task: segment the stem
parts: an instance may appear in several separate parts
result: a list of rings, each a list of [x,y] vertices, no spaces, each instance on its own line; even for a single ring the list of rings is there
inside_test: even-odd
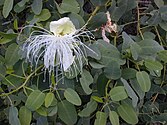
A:
[[[2,93],[0,96],[0,97],[5,96],[7,96],[13,93],[18,91],[19,90],[24,87],[29,80],[37,71],[43,67],[44,66],[41,66],[39,67],[32,73],[28,76],[23,84],[16,89],[7,93]]]
[[[10,75],[18,78],[25,79],[27,78],[14,74],[8,74]]]
[[[11,98],[8,96],[7,97],[10,103],[10,105],[13,105]]]
[[[139,71],[140,71],[139,64],[138,63],[134,61],[129,58],[128,59],[128,60],[135,64],[135,65],[138,70]]]
[[[24,68],[24,61],[22,64],[22,71],[25,77],[26,77],[25,71]]]
[[[125,26],[139,22],[137,21],[133,21],[131,22],[129,22],[122,25]]]
[[[143,41],[144,37],[141,31],[140,26],[140,14],[138,4],[137,5],[137,30],[139,33]]]
[[[107,99],[108,95],[108,91],[107,93],[108,90],[108,87],[111,81],[112,80],[108,80],[108,81],[105,87],[105,94]]]
[[[117,44],[117,32],[116,35],[114,37],[114,46],[118,45]]]
[[[1,73],[0,76],[6,80],[10,85],[16,88],[16,86],[3,75]]]
[[[83,27],[86,27],[86,24],[87,26],[90,21],[100,8],[100,6],[96,6],[95,10],[94,10],[89,18],[86,23]]]
[[[23,87],[26,89],[31,91],[35,91],[33,89],[26,86]]]
[[[156,32],[161,45],[162,47],[163,45],[161,38],[161,37],[158,30],[156,26],[154,26]]]

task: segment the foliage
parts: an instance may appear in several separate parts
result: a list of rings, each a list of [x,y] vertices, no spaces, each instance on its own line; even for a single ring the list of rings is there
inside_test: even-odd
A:
[[[144,0],[55,0],[0,0],[0,61],[0,124],[23,125],[35,124],[40,125],[58,124],[77,125],[88,125],[92,124],[97,125],[114,124],[112,125],[127,124],[153,124],[160,123],[165,125],[167,117],[167,73],[166,69],[167,63],[167,4],[166,0],[153,0],[148,3]],[[35,67],[25,61],[24,54],[20,50],[22,44],[34,28],[26,28],[21,35],[20,33],[23,27],[29,25],[33,25],[42,27],[48,29],[49,22],[67,16],[70,18],[77,28],[84,26],[94,34],[95,38],[91,44],[85,43],[98,54],[88,53],[88,64],[83,67],[83,71],[76,77],[70,77],[66,74],[63,83],[55,83],[54,75],[50,80],[47,72],[43,71],[43,67],[42,63]],[[106,37],[111,41],[108,44],[103,38],[101,32],[101,28],[106,25],[107,21],[106,11],[110,13],[112,22],[117,25],[117,32],[106,33]],[[50,84],[57,84],[55,88],[49,88]]]

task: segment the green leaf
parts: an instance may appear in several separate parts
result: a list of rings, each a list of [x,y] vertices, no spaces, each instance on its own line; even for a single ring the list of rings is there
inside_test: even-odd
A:
[[[95,111],[98,105],[96,101],[92,100],[89,101],[91,102],[88,102],[86,106],[83,110],[78,113],[79,116],[82,117],[89,117],[91,114],[92,113]]]
[[[25,106],[32,111],[34,111],[41,107],[42,103],[43,104],[45,100],[45,94],[38,90],[34,90],[28,97],[27,102],[26,100]]]
[[[127,98],[128,96],[123,86],[118,86],[113,88],[112,88],[109,93],[110,96],[113,101],[119,101]]]
[[[15,19],[13,25],[15,30],[18,30],[18,21],[19,20]]]
[[[102,103],[103,103],[103,102],[102,98],[101,98],[97,96],[91,96],[91,98],[97,102]]]
[[[6,74],[6,68],[1,62],[0,65],[0,74],[2,74],[4,77]],[[1,76],[2,75],[0,75],[0,76]]]
[[[112,79],[115,80],[120,78],[121,76],[121,72],[120,65],[116,62],[112,61],[114,62],[110,62],[110,64],[109,64],[105,67],[104,68],[104,73],[108,79]]]
[[[30,0],[22,0],[17,4],[21,7],[23,7],[26,3],[27,2]]]
[[[75,0],[63,0],[60,6],[57,4],[56,5],[58,10],[60,14],[68,13],[69,12],[77,13],[81,10],[80,9],[78,2]]]
[[[167,63],[167,50],[163,50],[157,53],[159,59],[164,62]]]
[[[151,83],[148,73],[144,71],[139,71],[141,72],[137,72],[136,75],[137,80],[141,88],[144,92],[148,92],[149,91],[151,87]]]
[[[122,33],[123,42],[122,46],[122,50],[125,50],[130,48],[130,45],[134,43],[134,40],[125,32]]]
[[[43,9],[39,15],[34,15],[34,18],[37,18],[39,20],[37,22],[45,21],[49,19],[51,16],[51,14],[49,10],[47,9]]]
[[[77,121],[77,113],[75,108],[74,105],[73,105],[66,100],[64,100],[58,103],[58,115],[61,120],[66,124],[68,125],[72,125],[76,123]]]
[[[106,13],[102,12],[101,12],[97,13],[97,14],[93,16],[88,25],[89,28],[94,30],[95,29],[104,24],[107,22],[107,18]]]
[[[47,109],[44,107],[42,106],[35,111],[42,116],[47,116]]]
[[[40,115],[37,119],[36,125],[49,125],[48,122],[48,121],[47,117],[41,116]]]
[[[105,66],[96,62],[90,61],[89,63],[92,67],[96,69],[100,69],[104,67],[105,67]]]
[[[10,44],[7,49],[5,55],[5,63],[7,67],[12,67],[19,59],[20,58],[18,53],[19,49],[19,46],[17,44],[13,43],[14,44]]]
[[[0,2],[0,6],[3,5],[5,0],[1,0]]]
[[[91,3],[95,6],[102,6],[106,4],[107,2],[107,0],[91,0]]]
[[[118,107],[118,112],[122,119],[126,121],[127,123],[132,124],[137,124],[138,122],[138,118],[136,113],[133,108],[129,105],[125,104],[123,104]]]
[[[96,114],[96,119],[94,125],[106,125],[107,117],[106,113],[98,111]]]
[[[81,28],[85,23],[84,19],[78,14],[74,13],[70,13],[68,16],[73,23],[77,29]]]
[[[5,44],[10,42],[17,37],[17,34],[13,33],[8,33],[0,32],[0,44]]]
[[[30,125],[32,117],[32,114],[30,110],[28,109],[26,108],[28,107],[22,106],[19,111],[19,118],[21,125]]]
[[[33,2],[31,6],[33,12],[37,15],[39,15],[41,13],[43,4],[42,0],[33,0]]]
[[[81,105],[81,100],[79,96],[76,91],[70,88],[67,88],[64,93],[64,96],[67,100],[68,101],[73,104],[78,106]]]
[[[134,60],[137,60],[141,52],[141,50],[140,46],[136,43],[135,42],[131,44],[130,47],[131,53]]]
[[[109,11],[111,14],[111,19],[114,21],[118,22],[119,20],[123,15],[126,11],[127,7],[127,0],[123,0],[123,3],[122,0],[119,0],[119,2],[116,2],[116,0],[113,0],[112,3],[111,8],[110,6]]]
[[[103,73],[99,75],[97,79],[97,84],[96,82],[97,86],[97,90],[98,94],[102,95],[100,96],[105,96],[106,92],[105,94],[105,89],[109,79],[105,77],[107,76],[103,75],[105,74]]]
[[[0,37],[0,44],[5,44],[11,42],[13,39],[4,38]]]
[[[113,125],[120,125],[119,122],[119,118],[118,114],[114,111],[110,111],[109,113],[109,117],[110,121],[112,124]]]
[[[9,14],[13,7],[14,0],[5,0],[2,13],[5,19],[6,18],[7,18]]]
[[[144,55],[153,55],[162,50],[164,50],[164,48],[163,47],[159,45],[159,43],[154,40],[150,39],[147,39],[143,40],[137,43],[140,45],[141,49],[141,53]]]
[[[144,63],[147,68],[151,70],[156,70],[154,71],[158,70],[162,70],[163,69],[163,65],[158,61],[153,60],[149,59],[145,60],[145,63]]]
[[[159,25],[163,30],[167,31],[167,22],[165,21],[161,21],[159,24]]]
[[[101,59],[101,53],[96,45],[96,43],[93,44],[89,44],[87,43],[86,45],[91,49],[92,51],[89,50],[89,49],[86,49],[86,52],[88,57],[94,58],[93,59],[100,60]],[[87,44],[88,44],[88,45]]]
[[[8,33],[0,32],[0,36],[3,37],[7,38],[8,39],[13,39],[17,37],[19,35],[15,33]]]
[[[167,21],[167,10],[166,12],[167,6],[166,5],[161,7],[160,6],[159,10],[161,17],[164,21]]]
[[[147,32],[147,31],[143,33],[144,40],[145,39],[155,39],[156,35],[154,33],[150,32]]]
[[[132,87],[138,95],[140,97],[140,101],[141,100],[144,98],[145,94],[144,90],[143,92],[142,90],[139,84],[140,83],[138,83],[136,78],[132,79],[130,81]],[[135,74],[136,74],[136,73],[135,72]]]
[[[161,18],[165,21],[167,21],[167,10],[166,12],[167,6],[161,6],[163,7],[159,8],[159,11],[161,15]]]
[[[136,94],[129,84],[125,79],[121,78],[121,80],[124,85],[125,89],[128,94],[128,96],[132,99],[132,103],[133,107],[136,107],[137,106],[138,98]]]
[[[127,79],[131,79],[136,77],[136,72],[138,71],[132,68],[125,68],[123,69],[122,70],[122,77],[127,80]]]
[[[83,70],[82,74],[81,75],[80,82],[83,89],[85,93],[89,95],[90,93],[91,95],[92,91],[89,87],[89,85],[93,83],[93,79],[91,75],[87,70]]]
[[[56,114],[58,109],[57,104],[56,106],[50,107],[48,108],[47,112],[48,116],[52,116]]]
[[[163,6],[164,5],[164,1],[162,0],[154,0],[154,2],[158,7],[159,8]]]
[[[133,9],[137,6],[138,2],[135,0],[127,0],[127,5],[126,12],[128,12],[128,11]],[[123,2],[125,1],[123,0],[122,0]]]
[[[121,58],[121,55],[117,48],[113,45],[102,40],[97,40],[96,44],[95,45],[97,46],[101,53],[101,59],[97,62],[99,62],[104,65],[107,66],[114,62],[118,64],[119,65],[123,65],[125,62],[126,61]]]
[[[147,24],[149,24],[151,26],[157,26],[162,20],[160,13],[157,11],[152,11],[151,15],[152,13],[152,17],[150,18],[149,19],[148,21],[147,19]]]
[[[20,7],[17,3],[14,7],[14,10],[17,14],[18,13],[22,12],[25,8],[27,6],[24,6]]]
[[[55,97],[53,93],[51,92],[50,92],[46,94],[45,101],[45,107],[47,107],[47,108],[51,105],[53,100]]]
[[[16,107],[12,106],[9,108],[9,121],[10,125],[20,125],[20,122],[18,118],[18,111]]]

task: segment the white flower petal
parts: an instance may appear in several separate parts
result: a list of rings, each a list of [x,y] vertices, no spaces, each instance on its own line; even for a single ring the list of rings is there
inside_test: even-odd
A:
[[[65,17],[58,20],[59,21],[54,21],[50,22],[50,31],[54,33],[54,35],[58,36],[62,36],[68,34],[76,32],[76,28],[75,27],[70,19],[71,18]]]

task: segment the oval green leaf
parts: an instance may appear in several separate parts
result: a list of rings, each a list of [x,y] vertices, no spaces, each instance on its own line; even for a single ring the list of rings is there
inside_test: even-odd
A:
[[[149,91],[151,87],[151,83],[148,73],[144,71],[139,71],[141,72],[137,72],[136,75],[137,80],[141,88],[144,92],[148,92]]]
[[[7,49],[5,55],[5,62],[7,67],[11,67],[18,61],[20,57],[18,53],[19,49],[19,46],[17,44],[13,43],[14,44],[10,44]]]
[[[163,65],[159,62],[154,60],[145,60],[145,65],[148,69],[156,71],[154,70],[162,70],[163,69]]]
[[[57,104],[56,106],[50,107],[47,109],[47,112],[48,116],[52,116],[56,114],[58,109]]]
[[[91,72],[86,71],[88,70],[83,70],[82,74],[81,75],[80,82],[83,89],[85,93],[89,95],[90,93],[91,95],[92,91],[89,87],[90,84],[93,83],[93,79],[90,73]]]
[[[129,84],[125,79],[121,78],[121,80],[124,85],[126,91],[128,95],[132,100],[132,104],[134,108],[135,107],[137,106],[138,98],[138,97],[134,91]]]
[[[13,7],[14,0],[5,0],[2,13],[5,19],[6,18],[7,18],[9,14]]]
[[[46,94],[45,101],[45,107],[47,107],[47,108],[51,105],[53,100],[55,97],[53,93],[51,92],[50,92]]]
[[[80,10],[80,8],[78,2],[75,0],[63,0],[60,6],[57,4],[56,5],[58,10],[60,14],[62,14],[70,12],[78,13]]]
[[[9,108],[9,121],[10,125],[20,125],[20,122],[18,118],[18,111],[16,107],[12,106]]]
[[[103,103],[103,99],[97,96],[91,96],[91,98],[97,102],[102,103]]]
[[[94,125],[106,125],[107,116],[106,113],[98,111],[96,114],[96,118],[95,123]]]
[[[98,103],[93,100],[90,100],[90,102],[88,102],[86,106],[83,110],[78,113],[79,116],[82,117],[89,117],[93,111],[94,112],[96,109],[98,104],[96,104]]]
[[[164,6],[164,1],[162,0],[154,0],[154,2],[158,7],[159,8],[163,6]]]
[[[110,96],[113,101],[119,101],[127,98],[128,96],[123,86],[118,86],[113,88],[112,88],[109,93]]]
[[[19,111],[19,118],[21,125],[30,125],[32,117],[32,113],[31,112],[27,107],[23,106],[22,106]]]
[[[136,113],[133,108],[129,105],[125,104],[123,104],[118,107],[118,112],[122,119],[126,121],[127,123],[132,124],[137,124],[138,122],[138,118]]]
[[[164,62],[167,63],[167,50],[163,50],[157,53],[159,59]]]
[[[119,118],[118,114],[114,111],[110,111],[109,113],[109,117],[110,121],[112,124],[113,125],[119,125]]]
[[[43,9],[39,15],[35,15],[34,18],[39,20],[37,22],[45,21],[49,19],[51,16],[51,14],[49,10],[47,9]]]
[[[71,103],[78,106],[81,105],[81,100],[79,96],[76,91],[70,88],[69,88],[67,89],[66,89],[64,93],[64,97]]]
[[[35,111],[42,116],[45,116],[46,118],[47,114],[47,109],[45,107],[41,106],[40,108]]]
[[[66,100],[64,100],[58,103],[58,115],[59,117],[65,124],[70,125],[74,125],[77,121],[77,113],[75,108],[74,105],[73,105]]]
[[[44,102],[45,98],[45,94],[38,90],[33,91],[30,95],[29,95],[27,100],[25,104],[26,107],[32,111],[34,111],[38,109],[39,107],[40,109],[40,107]]]
[[[37,15],[39,15],[41,12],[43,3],[42,0],[33,0],[33,2],[31,6],[33,12]]]

